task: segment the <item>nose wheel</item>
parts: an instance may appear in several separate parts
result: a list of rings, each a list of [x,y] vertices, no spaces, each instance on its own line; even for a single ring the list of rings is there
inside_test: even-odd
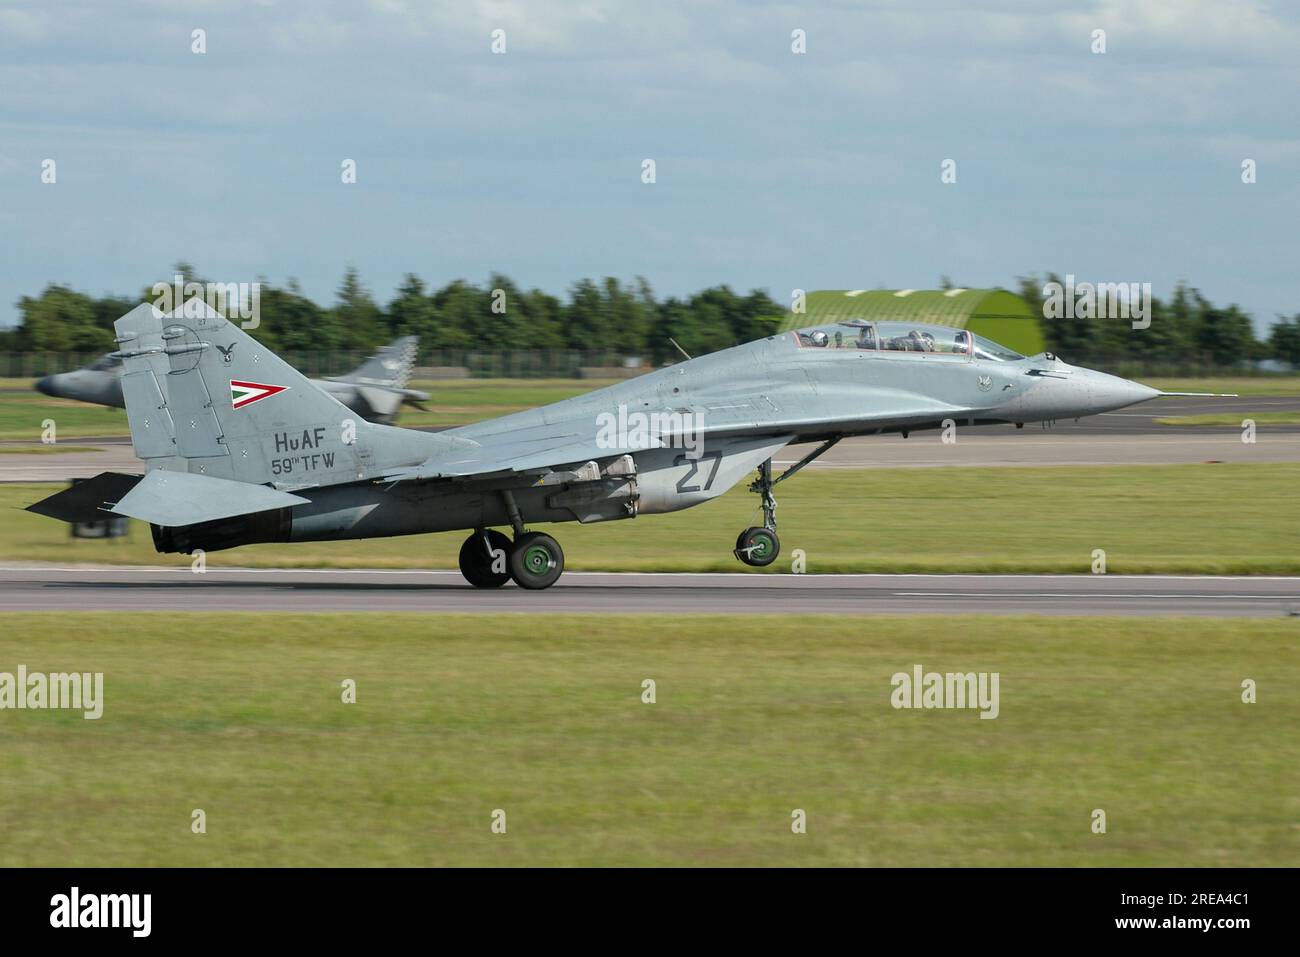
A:
[[[780,545],[776,530],[775,512],[777,505],[771,490],[776,483],[772,477],[772,464],[769,458],[759,466],[759,476],[750,486],[750,491],[760,494],[764,525],[746,528],[738,537],[734,553],[739,560],[753,567],[762,567],[770,564],[779,556]]]
[[[775,485],[798,472],[837,444],[842,436],[831,437],[777,477],[773,479],[771,458],[760,464],[757,479],[749,485],[749,491],[760,494],[764,525],[747,528],[738,538],[734,552],[737,559],[750,566],[761,567],[771,564],[779,555],[780,545],[776,530],[775,514],[777,503],[771,491]]]
[[[743,531],[737,539],[735,554],[740,561],[754,567],[762,567],[770,564],[779,556],[780,544],[775,530],[762,527],[752,527]]]

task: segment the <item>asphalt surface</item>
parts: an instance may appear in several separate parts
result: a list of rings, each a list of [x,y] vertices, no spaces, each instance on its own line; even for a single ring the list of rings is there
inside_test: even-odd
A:
[[[201,575],[188,568],[0,566],[0,611],[99,610],[126,611],[342,611],[685,614],[1007,614],[1250,617],[1300,616],[1300,578],[1256,577],[1041,575],[827,575],[566,573],[552,589],[532,593],[509,584],[491,592],[473,589],[454,571],[227,569],[211,566]]]

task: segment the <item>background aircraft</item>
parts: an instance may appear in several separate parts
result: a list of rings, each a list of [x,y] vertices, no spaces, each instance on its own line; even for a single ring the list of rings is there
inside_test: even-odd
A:
[[[427,393],[406,388],[418,353],[418,336],[407,336],[396,340],[378,351],[355,370],[343,376],[311,380],[312,384],[331,395],[367,420],[375,422],[392,422],[403,403],[419,404],[428,400]],[[37,390],[52,397],[71,399],[120,408],[124,407],[121,379],[123,371],[123,361],[111,352],[87,367],[69,372],[47,375],[33,383]]]
[[[465,579],[477,587],[498,587],[510,578],[524,588],[547,588],[563,573],[564,555],[554,537],[526,529],[529,523],[614,520],[684,509],[716,498],[756,469],[764,523],[741,532],[733,553],[748,565],[768,565],[778,554],[773,488],[846,436],[1071,418],[1118,409],[1162,394],[1136,382],[1067,364],[1047,352],[1027,358],[967,329],[856,317],[794,330],[694,359],[561,402],[438,434],[358,421],[349,409],[197,299],[176,315],[163,315],[144,303],[114,323],[124,369],[122,385],[136,455],[148,464],[144,477],[107,472],[28,507],[66,522],[102,518],[105,511],[150,522],[157,551],[191,553],[261,542],[370,538],[470,528],[459,558]],[[787,445],[813,442],[819,445],[779,477],[772,474],[772,456]],[[513,540],[492,526],[510,526]]]

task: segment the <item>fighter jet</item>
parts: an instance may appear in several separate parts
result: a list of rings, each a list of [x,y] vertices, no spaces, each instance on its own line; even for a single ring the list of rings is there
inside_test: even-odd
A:
[[[767,566],[779,555],[774,488],[847,436],[1072,418],[1115,410],[1156,397],[1155,388],[1069,364],[1049,353],[1025,357],[965,329],[854,318],[782,333],[677,364],[561,402],[444,432],[428,433],[367,422],[197,299],[174,315],[161,314],[145,303],[115,322],[123,390],[135,452],[148,465],[144,477],[105,472],[28,508],[63,521],[103,520],[105,512],[149,522],[159,553],[213,551],[253,543],[351,539],[468,530],[459,554],[462,574],[476,588],[497,588],[510,580],[527,589],[545,589],[560,577],[566,559],[555,537],[529,527],[546,523],[626,520],[689,508],[713,500],[757,470],[749,489],[758,495],[764,523],[741,531],[733,552],[747,566]],[[773,475],[772,457],[788,445],[817,444],[781,475]]]
[[[427,393],[407,388],[418,349],[418,336],[401,337],[383,348],[348,375],[312,381],[313,385],[329,393],[365,419],[375,422],[391,423],[403,403],[418,404],[429,401]],[[47,375],[35,382],[34,387],[46,395],[120,408],[124,407],[121,379],[123,368],[122,359],[111,352],[87,367],[69,372]]]

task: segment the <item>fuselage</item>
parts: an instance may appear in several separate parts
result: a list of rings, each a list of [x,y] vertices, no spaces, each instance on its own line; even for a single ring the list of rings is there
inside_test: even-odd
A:
[[[600,414],[623,407],[637,411],[677,412],[699,416],[706,437],[740,433],[791,434],[794,442],[941,426],[946,418],[958,425],[1035,422],[1099,414],[1153,398],[1159,392],[1136,382],[1068,364],[1047,353],[1025,358],[1002,348],[999,356],[978,347],[973,337],[966,352],[863,348],[828,337],[822,346],[814,334],[827,326],[777,335],[690,360],[552,405],[452,430],[448,434],[472,439],[508,431],[522,438],[552,432],[563,423],[576,430],[590,428]],[[951,336],[963,330],[907,323],[877,325]]]

